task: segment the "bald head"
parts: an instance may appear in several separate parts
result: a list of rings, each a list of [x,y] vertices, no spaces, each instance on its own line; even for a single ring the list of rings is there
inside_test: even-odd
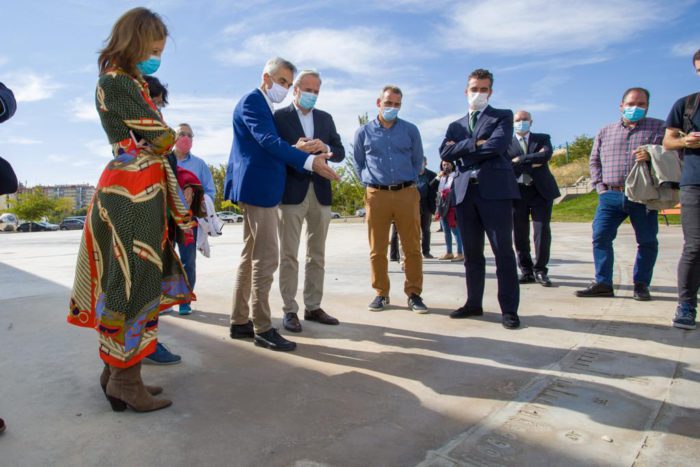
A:
[[[531,115],[530,113],[524,110],[519,110],[515,113],[514,117],[514,121],[526,120],[530,121],[532,120]]]

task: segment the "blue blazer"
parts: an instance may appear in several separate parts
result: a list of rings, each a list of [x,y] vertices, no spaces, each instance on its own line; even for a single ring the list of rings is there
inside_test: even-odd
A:
[[[523,173],[527,173],[532,177],[535,188],[542,197],[547,200],[553,200],[561,195],[560,194],[556,181],[549,168],[548,163],[552,156],[553,151],[549,134],[530,133],[528,137],[527,153],[523,153],[523,150],[515,134],[507,153],[509,159],[520,158],[520,162],[512,165],[517,179]],[[533,167],[533,164],[543,164],[539,167]]]
[[[468,115],[450,124],[440,148],[440,156],[442,160],[451,161],[457,163],[457,169],[463,172],[470,169],[478,169],[478,188],[481,196],[485,199],[520,199],[520,193],[512,165],[506,154],[513,137],[513,112],[505,109],[497,109],[487,106],[479,117],[473,133],[469,129],[469,119]],[[484,144],[477,148],[476,144],[480,140],[487,140]],[[447,141],[453,141],[457,144],[446,146]]]
[[[303,202],[308,191],[309,184],[313,182],[314,192],[321,205],[328,206],[332,205],[332,192],[330,180],[308,171],[299,172],[288,166],[286,169],[287,177],[284,192],[282,198],[282,204],[299,204]],[[313,139],[319,139],[329,146],[333,156],[329,161],[338,163],[345,159],[345,152],[331,115],[315,108],[312,112],[314,131]],[[297,111],[293,103],[289,106],[275,111],[274,118],[279,135],[290,145],[296,144],[299,139],[305,136]]]
[[[273,114],[265,98],[258,88],[242,97],[234,109],[233,118],[233,130],[234,136],[225,178],[224,195],[225,199],[236,203],[240,202],[262,207],[274,207],[280,203],[284,189],[287,164],[301,172],[308,155],[290,145],[280,138],[276,129]]]

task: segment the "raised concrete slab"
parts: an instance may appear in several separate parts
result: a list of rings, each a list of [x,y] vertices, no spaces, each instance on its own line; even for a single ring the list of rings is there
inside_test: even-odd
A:
[[[700,333],[676,330],[669,326],[675,306],[675,271],[681,244],[679,227],[661,227],[661,252],[655,273],[652,303],[633,302],[631,272],[635,248],[633,231],[625,224],[616,241],[616,298],[579,300],[571,292],[586,285],[593,273],[589,225],[555,224],[551,272],[556,287],[522,286],[522,330],[506,331],[499,324],[493,261],[489,256],[484,319],[452,321],[446,315],[465,300],[462,265],[426,260],[424,297],[432,312],[417,316],[406,309],[399,266],[392,262],[392,307],[381,314],[365,310],[374,293],[370,288],[366,225],[334,222],[330,230],[324,307],[343,322],[335,328],[305,322],[297,353],[279,354],[227,338],[234,273],[241,247],[241,225],[227,225],[224,236],[212,242],[213,258],[199,258],[196,312],[190,317],[165,316],[161,328],[161,339],[184,358],[182,365],[145,368],[147,381],[163,385],[174,406],[154,414],[112,413],[96,381],[100,370],[95,333],[64,324],[80,231],[0,235],[0,413],[9,428],[0,438],[0,466],[79,465],[403,466],[408,465],[695,465],[699,454]],[[281,318],[279,293],[273,289],[272,301],[277,324]],[[442,234],[433,233],[433,254],[443,252]]]

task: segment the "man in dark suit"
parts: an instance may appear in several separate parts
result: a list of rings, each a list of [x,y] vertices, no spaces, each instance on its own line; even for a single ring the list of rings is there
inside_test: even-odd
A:
[[[284,339],[271,324],[271,313],[269,303],[269,292],[279,260],[278,233],[278,208],[284,189],[287,164],[299,171],[313,171],[329,179],[338,179],[337,175],[325,162],[332,155],[325,153],[314,155],[316,151],[306,145],[295,148],[280,138],[275,125],[273,114],[273,103],[282,102],[292,84],[296,69],[293,64],[276,56],[265,64],[260,87],[243,96],[235,107],[233,118],[234,137],[224,185],[225,198],[239,204],[244,212],[243,238],[244,244],[237,274],[230,332],[232,338],[253,338],[256,345],[274,350],[289,351],[296,349],[296,344]],[[248,319],[252,307],[253,322]]]
[[[280,266],[279,271],[279,285],[284,304],[284,328],[292,332],[302,332],[302,327],[297,315],[299,306],[295,298],[298,284],[299,263],[297,258],[303,221],[306,220],[307,240],[304,287],[304,319],[330,325],[340,324],[337,319],[329,315],[321,308],[325,271],[325,246],[331,215],[332,194],[330,181],[312,172],[299,172],[287,166],[286,184],[279,209]],[[315,71],[305,70],[298,75],[294,88],[294,102],[287,107],[277,110],[274,115],[276,127],[281,138],[291,145],[308,148],[313,153],[332,153],[331,162],[341,162],[346,155],[331,115],[314,107],[321,87],[321,76]]]
[[[466,92],[469,103],[469,110],[466,116],[450,124],[440,148],[440,158],[456,163],[458,174],[453,183],[458,226],[461,231],[465,258],[467,300],[464,306],[451,313],[451,318],[464,318],[483,315],[482,303],[485,279],[484,234],[488,237],[495,258],[498,287],[498,299],[502,313],[502,325],[508,329],[517,329],[521,324],[517,313],[519,304],[519,287],[516,262],[512,244],[512,201],[520,197],[511,162],[505,157],[513,136],[513,111],[492,108],[487,104],[492,92],[493,76],[488,70],[478,69],[469,74]]]
[[[515,133],[507,154],[511,160],[519,186],[521,198],[513,202],[513,212],[514,240],[518,263],[522,273],[519,282],[523,284],[536,282],[549,288],[552,284],[549,278],[547,265],[550,257],[551,235],[550,223],[554,199],[560,196],[557,184],[547,165],[553,153],[549,134],[530,133],[532,118],[529,112],[521,110],[514,115],[514,125]],[[533,224],[536,259],[534,265],[530,253],[529,228],[531,216]]]

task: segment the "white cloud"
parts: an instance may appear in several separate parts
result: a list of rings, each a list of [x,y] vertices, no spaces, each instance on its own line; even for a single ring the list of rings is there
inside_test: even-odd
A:
[[[347,29],[313,28],[253,35],[218,55],[223,62],[239,65],[259,65],[262,69],[262,62],[265,58],[277,55],[290,60],[298,66],[310,65],[320,70],[331,69],[339,70],[352,74],[372,74],[380,67],[386,67],[389,61],[399,60],[408,46],[394,38],[388,37],[379,29],[363,27],[356,27]],[[410,49],[413,57],[422,53],[419,48],[414,46]],[[387,54],[386,50],[391,50],[392,54]]]
[[[31,145],[40,144],[43,142],[42,141],[30,138],[20,137],[10,137],[10,138],[4,141],[4,142],[8,144],[21,145]]]
[[[453,114],[423,120],[417,123],[417,125],[420,131],[426,157],[430,159],[437,155],[437,152],[439,144],[444,138],[449,124],[464,116],[466,113],[466,106],[465,108],[465,112],[460,114]]]
[[[604,55],[594,55],[594,56],[579,58],[574,58],[559,56],[558,57],[544,60],[533,60],[495,69],[498,72],[502,72],[521,71],[519,70],[538,68],[551,70],[554,69],[564,69],[601,63],[606,62],[610,60],[610,56]]]
[[[674,44],[671,49],[671,53],[675,56],[686,57],[690,60],[696,51],[700,49],[700,38],[696,38],[696,39]]]
[[[99,122],[99,116],[96,109],[95,103],[88,101],[81,97],[73,99],[70,105],[70,112],[73,119],[78,120]]]
[[[558,1],[540,0],[476,0],[466,3],[462,3],[450,14],[451,24],[444,28],[448,46],[455,49],[463,49],[481,53],[493,52],[506,54],[543,53],[554,53],[589,49],[598,50],[633,37],[658,22],[660,17],[666,20],[678,13],[669,9],[660,0],[562,0]]]
[[[13,91],[17,102],[35,102],[51,98],[57,90],[64,86],[58,83],[49,75],[40,75],[33,72],[14,72],[6,76],[5,84]]]

